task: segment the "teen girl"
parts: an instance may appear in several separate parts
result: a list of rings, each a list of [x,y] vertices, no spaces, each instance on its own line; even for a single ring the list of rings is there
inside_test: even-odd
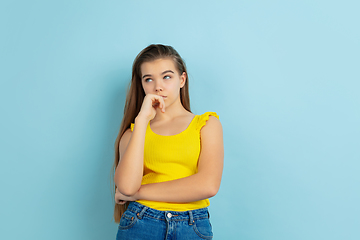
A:
[[[133,63],[131,84],[127,96],[121,128],[115,144],[114,180],[115,184],[115,209],[114,216],[115,222],[119,222],[117,239],[148,239],[152,240],[163,239],[211,239],[213,235],[209,217],[208,207],[210,203],[208,199],[216,195],[219,189],[222,175],[224,154],[223,147],[222,127],[217,114],[213,112],[207,112],[201,115],[195,115],[190,110],[188,75],[184,61],[172,46],[156,45],[150,45],[140,52]]]

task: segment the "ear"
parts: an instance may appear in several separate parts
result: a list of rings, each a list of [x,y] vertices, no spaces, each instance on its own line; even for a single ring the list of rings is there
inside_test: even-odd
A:
[[[186,74],[187,73],[183,72],[180,77],[180,88],[182,88],[185,84],[187,80],[186,78]]]

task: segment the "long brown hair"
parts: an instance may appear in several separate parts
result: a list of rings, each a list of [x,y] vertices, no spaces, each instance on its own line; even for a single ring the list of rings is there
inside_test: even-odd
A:
[[[127,93],[124,109],[124,113],[119,132],[115,142],[115,157],[113,166],[111,170],[111,180],[114,180],[115,171],[118,164],[120,155],[119,148],[120,139],[126,130],[130,128],[130,124],[134,122],[135,118],[138,114],[142,105],[145,94],[141,82],[141,66],[144,62],[148,62],[163,58],[172,59],[180,75],[185,71],[186,77],[186,81],[184,86],[180,90],[180,99],[184,108],[190,112],[189,84],[186,66],[184,61],[178,53],[173,47],[159,44],[151,44],[140,52],[134,60],[132,68],[132,78]],[[125,211],[129,203],[121,205],[115,203],[114,210],[114,221],[119,224],[121,216]],[[115,196],[115,184],[113,184],[113,196]]]

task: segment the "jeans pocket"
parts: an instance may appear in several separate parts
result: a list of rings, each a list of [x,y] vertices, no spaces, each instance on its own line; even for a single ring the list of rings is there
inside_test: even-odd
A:
[[[200,219],[196,220],[194,225],[193,226],[194,230],[198,236],[204,239],[212,239],[213,237],[212,227],[210,222],[208,218],[202,218],[204,219]]]
[[[135,213],[132,212],[128,210],[126,210],[122,216],[120,220],[119,227],[117,228],[122,229],[128,229],[132,227],[135,223],[137,221],[137,217],[136,217]]]

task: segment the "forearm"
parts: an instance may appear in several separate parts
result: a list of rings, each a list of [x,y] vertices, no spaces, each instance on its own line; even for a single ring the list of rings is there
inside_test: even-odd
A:
[[[201,200],[209,198],[215,196],[219,188],[220,184],[203,174],[198,173],[191,176],[171,181],[142,185],[138,192],[133,196],[137,199],[142,200],[146,200],[168,202],[192,202]]]
[[[146,129],[148,121],[141,119],[136,119],[134,129],[127,147],[116,169],[115,174],[114,180],[116,185],[121,193],[125,195],[132,195],[137,192],[141,185],[142,178],[143,174],[144,150],[144,146]]]

